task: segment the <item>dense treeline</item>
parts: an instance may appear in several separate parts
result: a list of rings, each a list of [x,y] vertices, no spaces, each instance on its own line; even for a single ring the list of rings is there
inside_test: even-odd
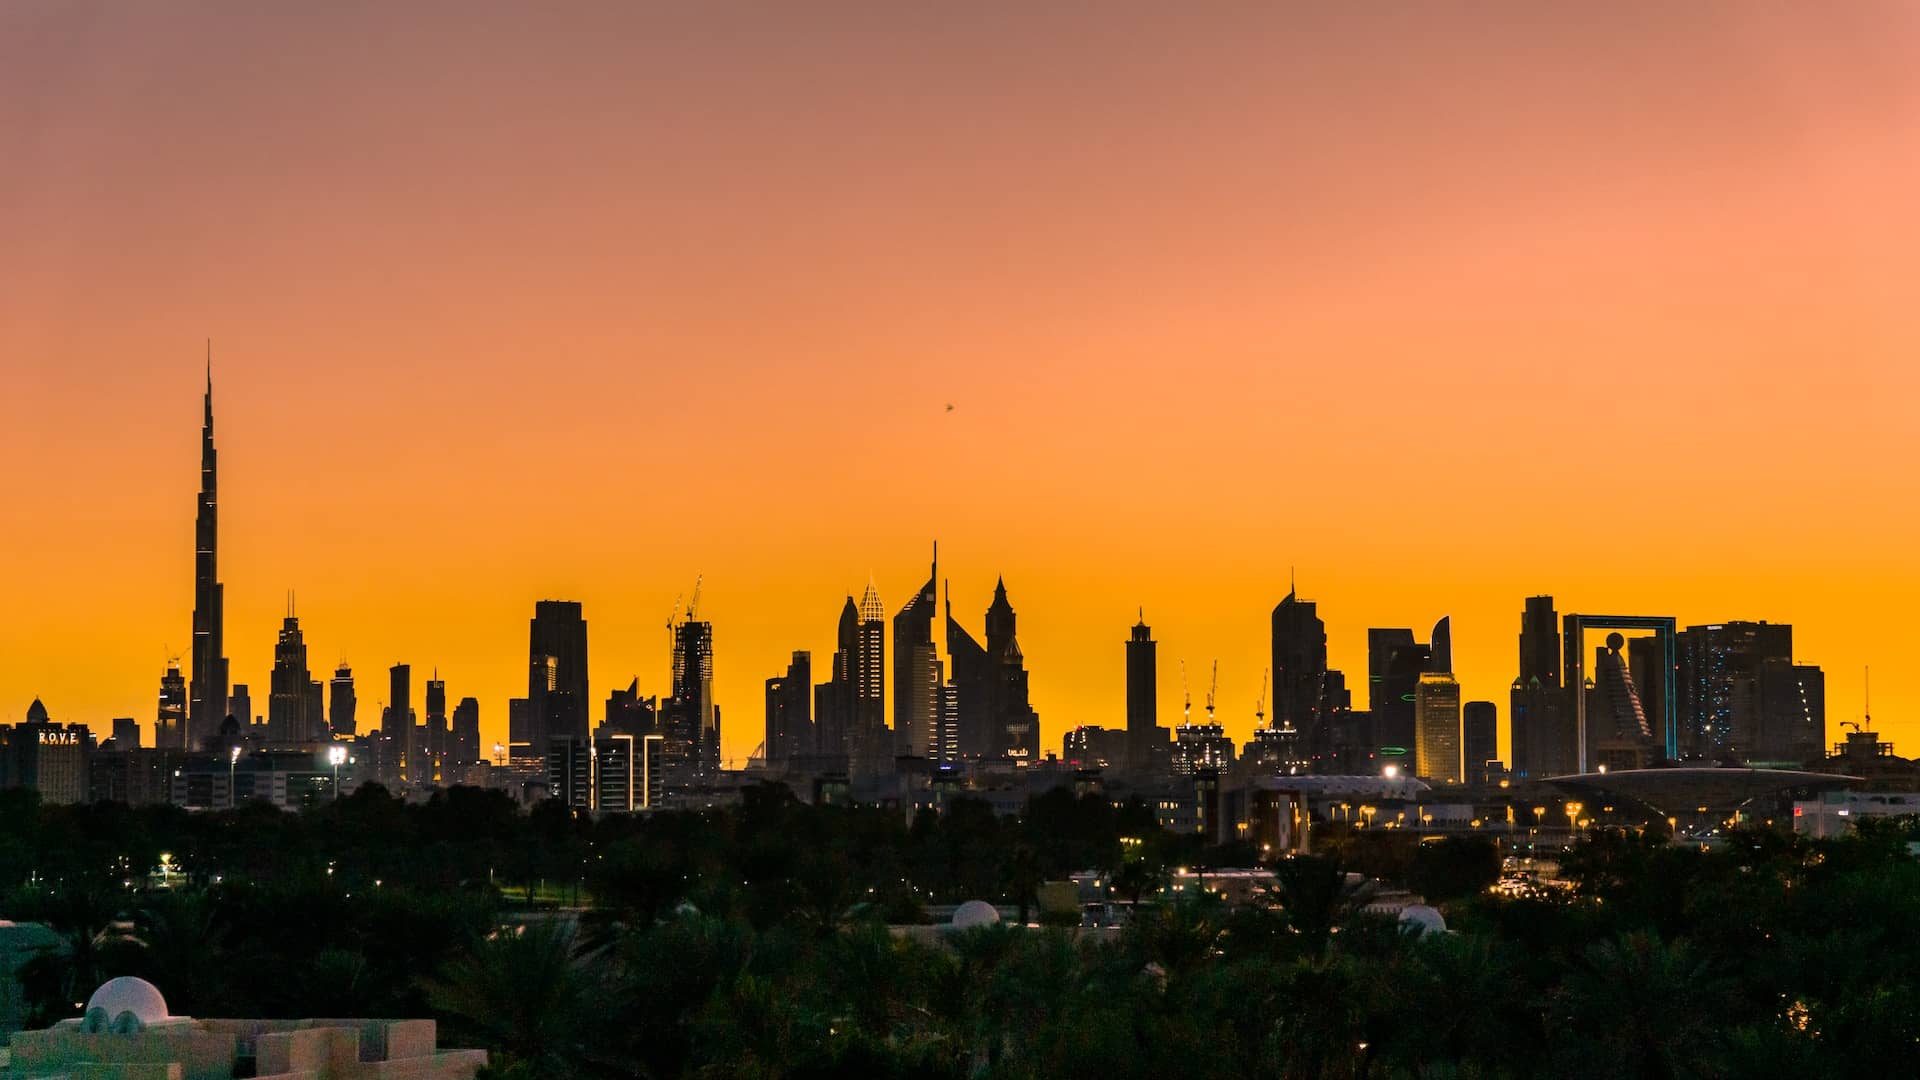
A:
[[[1146,813],[1056,791],[1010,822],[971,801],[909,823],[882,810],[806,807],[769,788],[727,811],[587,822],[550,805],[522,814],[502,798],[464,789],[406,806],[373,789],[302,815],[44,807],[11,793],[0,804],[0,861],[7,917],[48,921],[71,943],[70,954],[31,966],[28,990],[44,1018],[67,1014],[100,977],[127,972],[153,978],[178,1012],[205,1015],[437,1015],[449,1042],[493,1048],[496,1076],[794,1076],[1763,1077],[1920,1072],[1920,872],[1902,825],[1818,845],[1768,833],[1742,834],[1712,853],[1671,846],[1656,836],[1598,833],[1564,860],[1571,891],[1520,900],[1484,888],[1497,865],[1488,846],[1380,834],[1331,845],[1331,854],[1279,861],[1273,898],[1230,910],[1209,899],[1152,902],[1169,867],[1249,864],[1254,854],[1159,834]],[[946,937],[900,937],[885,925],[920,920],[926,905],[979,897],[1019,906],[1047,879],[1096,868],[1145,902],[1130,926],[1111,934],[995,926]],[[1350,866],[1441,900],[1453,933],[1418,937],[1362,910],[1368,892]],[[139,888],[164,851],[188,883],[164,890]]]

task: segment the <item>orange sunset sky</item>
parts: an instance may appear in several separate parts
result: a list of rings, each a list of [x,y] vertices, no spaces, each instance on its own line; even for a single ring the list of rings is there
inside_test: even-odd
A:
[[[1001,4],[827,3],[648,5],[24,3],[0,5],[0,507],[0,721],[18,721],[38,693],[59,720],[152,719],[163,661],[188,649],[203,339],[213,339],[228,656],[261,712],[285,593],[295,589],[317,677],[344,655],[359,673],[362,727],[376,721],[388,664],[402,660],[481,700],[484,738],[504,738],[507,699],[524,691],[528,616],[544,596],[585,602],[595,702],[636,674],[647,694],[667,689],[667,612],[703,573],[729,757],[745,758],[762,736],[761,683],[802,647],[824,668],[840,603],[873,576],[890,611],[919,585],[936,537],[958,610],[977,633],[997,574],[1008,583],[1049,750],[1071,724],[1123,721],[1123,640],[1141,604],[1161,644],[1161,722],[1179,720],[1179,661],[1220,667],[1221,719],[1245,738],[1290,566],[1328,623],[1333,663],[1363,686],[1365,628],[1453,621],[1463,694],[1505,705],[1523,597],[1551,591],[1562,610],[1793,622],[1798,656],[1829,673],[1829,739],[1862,710],[1861,669],[1871,664],[1878,727],[1916,752],[1919,477],[1913,416],[1920,374],[1920,7],[1905,3]]]

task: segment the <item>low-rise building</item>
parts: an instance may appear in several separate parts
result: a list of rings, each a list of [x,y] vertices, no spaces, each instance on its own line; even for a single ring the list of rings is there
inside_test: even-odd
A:
[[[110,980],[93,993],[82,1018],[61,1021],[50,1028],[13,1034],[10,1061],[0,1077],[39,1080],[83,1076],[93,1080],[229,1080],[240,1075],[267,1080],[326,1077],[330,1080],[369,1080],[404,1077],[408,1080],[472,1080],[489,1059],[485,1050],[439,1050],[436,1021],[425,1019],[198,1019],[169,1015],[163,996],[152,984],[138,978],[122,977]]]

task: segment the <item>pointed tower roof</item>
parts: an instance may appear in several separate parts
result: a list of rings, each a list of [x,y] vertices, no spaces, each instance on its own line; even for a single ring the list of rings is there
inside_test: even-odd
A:
[[[48,711],[37,695],[26,710],[26,723],[49,723],[50,719]]]

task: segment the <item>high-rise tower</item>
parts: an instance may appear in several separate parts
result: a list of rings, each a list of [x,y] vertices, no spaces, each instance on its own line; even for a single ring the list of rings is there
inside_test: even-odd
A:
[[[1574,772],[1577,767],[1578,748],[1561,676],[1562,651],[1561,628],[1552,597],[1543,595],[1526,598],[1518,644],[1519,672],[1510,692],[1509,713],[1512,771],[1516,776],[1535,778]]]
[[[1151,629],[1145,622],[1142,608],[1139,621],[1134,625],[1126,645],[1126,720],[1128,764],[1134,771],[1144,771],[1150,764],[1155,746],[1164,743],[1164,737],[1157,726],[1157,644],[1152,637]]]
[[[970,759],[984,759],[994,751],[987,711],[989,667],[986,650],[953,615],[949,583],[945,607],[947,643],[951,681],[948,687],[954,732],[955,756]]]
[[[929,756],[936,744],[939,715],[940,663],[932,633],[937,601],[937,543],[929,578],[894,618],[894,735],[898,753],[919,757]]]
[[[155,748],[166,750],[181,750],[185,748],[185,724],[188,706],[188,694],[186,680],[180,669],[178,661],[169,662],[161,680],[155,734]]]
[[[356,717],[357,700],[355,695],[353,674],[349,665],[343,660],[338,666],[330,683],[329,725],[333,736],[339,738],[351,738],[357,734]]]
[[[858,769],[883,769],[890,766],[895,750],[886,720],[886,656],[887,618],[884,606],[874,584],[870,581],[861,598],[854,627],[854,647],[850,655],[851,693],[845,752],[849,755],[850,767]]]
[[[1030,705],[1028,680],[1023,653],[1017,641],[1016,616],[1008,599],[1004,578],[996,582],[994,598],[986,614],[986,648],[989,668],[987,708],[992,742],[991,756],[1029,764],[1039,759],[1039,727],[1037,714]]]
[[[1271,656],[1274,697],[1273,728],[1298,731],[1304,739],[1306,756],[1316,771],[1326,771],[1332,759],[1332,740],[1327,719],[1326,684],[1328,671],[1327,638],[1324,622],[1317,616],[1317,604],[1299,600],[1293,590],[1271,612]]]
[[[543,756],[550,738],[587,739],[589,730],[587,625],[579,602],[542,600],[536,603],[536,614],[530,622],[528,701],[531,714],[531,740],[534,752]]]
[[[229,686],[228,662],[224,655],[223,587],[217,574],[217,452],[215,448],[209,348],[202,440],[201,481],[196,513],[195,598],[193,616],[189,703],[185,744],[191,749],[217,733],[226,714]]]
[[[309,730],[307,713],[309,677],[307,648],[290,598],[288,611],[274,648],[274,664],[270,677],[270,693],[268,709],[268,738],[275,743],[301,742],[315,737]]]

